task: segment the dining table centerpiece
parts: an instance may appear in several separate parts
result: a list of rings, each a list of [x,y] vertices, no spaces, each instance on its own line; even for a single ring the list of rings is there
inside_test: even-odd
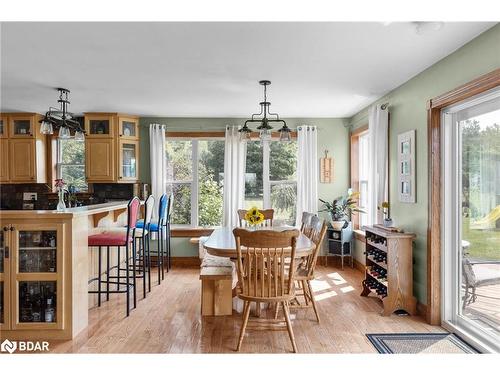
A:
[[[248,210],[244,217],[244,219],[247,223],[248,225],[252,227],[261,224],[264,220],[264,216],[259,210],[257,207],[252,207],[252,208]]]
[[[353,192],[350,188],[346,197],[342,196],[337,198],[330,202],[320,199],[319,200],[323,203],[325,208],[319,212],[327,212],[330,216],[330,224],[334,230],[340,230],[345,227],[350,220],[353,212],[365,213],[357,204],[357,200],[359,197],[359,192]]]

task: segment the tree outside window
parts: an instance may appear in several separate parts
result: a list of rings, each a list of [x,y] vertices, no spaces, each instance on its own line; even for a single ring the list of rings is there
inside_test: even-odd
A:
[[[68,187],[71,185],[75,187],[76,191],[86,191],[88,187],[85,177],[85,142],[71,138],[67,139],[57,139],[57,178],[62,178]]]

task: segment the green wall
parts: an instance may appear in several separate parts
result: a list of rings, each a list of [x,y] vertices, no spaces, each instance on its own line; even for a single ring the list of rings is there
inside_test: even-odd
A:
[[[293,129],[300,125],[314,125],[318,127],[318,156],[322,156],[325,149],[334,160],[334,181],[330,184],[323,184],[319,183],[318,196],[324,199],[332,199],[346,193],[349,186],[349,133],[347,119],[327,118],[287,118],[286,121],[288,126]],[[149,124],[154,123],[166,124],[168,131],[224,131],[226,125],[242,125],[246,119],[238,118],[180,118],[158,117],[142,117],[140,121],[141,142],[140,175],[141,181],[146,183],[150,182],[149,138],[148,128]],[[186,238],[172,238],[172,256],[194,256],[198,254],[197,246],[190,244]]]
[[[427,107],[428,100],[446,92],[500,67],[500,25],[496,25],[453,53],[394,90],[376,102],[377,104],[389,102],[390,122],[390,193],[391,215],[397,225],[410,232],[415,232],[417,236],[416,245],[414,249],[414,276],[415,294],[419,301],[426,303],[426,267],[428,203],[428,169],[427,124]],[[415,204],[402,203],[398,202],[397,179],[397,135],[410,129],[416,129],[416,164],[417,195]],[[367,124],[367,107],[349,119],[350,124],[355,128]],[[355,252],[360,254],[359,243]]]

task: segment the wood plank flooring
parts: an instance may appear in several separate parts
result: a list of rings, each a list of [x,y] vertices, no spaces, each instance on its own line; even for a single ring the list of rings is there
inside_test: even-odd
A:
[[[146,299],[142,300],[142,287],[138,287],[138,306],[127,319],[125,315],[125,295],[112,295],[110,301],[89,311],[90,326],[72,341],[50,341],[50,353],[234,353],[241,323],[241,314],[237,312],[227,317],[200,317],[200,291],[199,268],[177,268],[168,273],[161,285],[157,285],[157,278],[153,275],[154,286]],[[357,270],[346,267],[344,271],[334,267],[318,267],[317,278],[312,282],[322,321],[317,323],[312,309],[292,309],[292,323],[299,353],[371,353],[376,351],[366,338],[365,333],[443,332],[442,328],[427,325],[421,317],[399,316],[381,317],[382,305],[376,297],[360,297],[362,273]],[[286,331],[260,331],[248,329],[240,352],[255,353],[291,353],[291,345]],[[273,316],[273,310],[263,310],[263,316]]]

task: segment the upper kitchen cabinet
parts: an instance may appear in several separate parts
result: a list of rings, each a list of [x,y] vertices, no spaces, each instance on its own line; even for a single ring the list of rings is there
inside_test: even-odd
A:
[[[93,138],[113,138],[115,134],[116,118],[116,114],[106,113],[85,113],[85,127],[86,137]]]
[[[105,182],[114,183],[132,183],[138,181],[139,147],[139,118],[135,116],[118,114],[119,113],[85,113],[86,147],[86,174],[87,182],[93,183],[97,182],[101,183]]]
[[[0,138],[8,138],[8,117],[6,116],[0,115]]]
[[[9,138],[36,138],[39,134],[39,127],[38,125],[39,115],[35,114],[26,114],[9,114]]]
[[[130,117],[118,116],[118,137],[122,139],[133,140],[137,140],[139,137],[139,121],[137,117]]]
[[[91,183],[96,182],[113,182],[116,180],[115,165],[115,140],[111,138],[107,139],[93,139],[86,136],[85,155],[85,160],[86,180]]]
[[[40,115],[33,113],[4,113],[0,115],[0,152],[1,156],[0,167],[0,182],[7,183],[47,183],[46,168],[46,136],[41,134],[39,125]]]

